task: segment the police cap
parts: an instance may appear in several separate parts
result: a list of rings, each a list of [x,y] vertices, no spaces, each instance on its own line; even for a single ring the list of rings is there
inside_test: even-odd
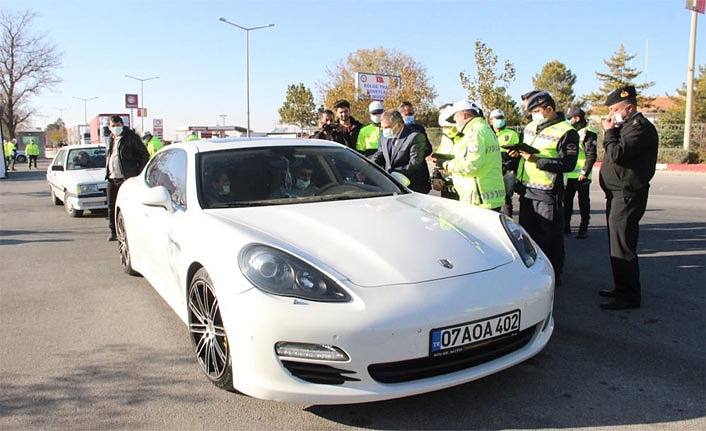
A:
[[[567,110],[566,114],[566,118],[580,117],[582,120],[585,119],[585,113],[581,108],[577,107],[571,107]]]
[[[555,106],[555,103],[550,93],[546,91],[540,91],[530,97],[527,103],[527,111],[531,112],[534,108],[538,107]]]
[[[632,85],[628,85],[619,88],[615,90],[608,95],[606,99],[605,105],[610,106],[626,100],[632,104],[636,104],[636,88]]]

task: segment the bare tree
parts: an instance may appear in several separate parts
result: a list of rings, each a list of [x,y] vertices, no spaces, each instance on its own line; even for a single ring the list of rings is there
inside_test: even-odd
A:
[[[46,40],[46,35],[33,33],[33,22],[37,15],[34,11],[28,10],[22,13],[0,10],[0,99],[2,115],[1,124],[10,139],[15,137],[17,127],[29,119],[33,112],[29,102],[30,97],[52,87],[62,80],[54,73],[61,65],[61,55],[55,46]]]

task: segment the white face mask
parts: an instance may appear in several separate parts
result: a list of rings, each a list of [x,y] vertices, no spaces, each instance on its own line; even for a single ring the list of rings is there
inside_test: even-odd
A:
[[[298,189],[306,189],[310,184],[310,180],[305,180],[298,178],[295,184],[295,187]]]
[[[123,130],[123,126],[115,126],[110,129],[113,134],[117,136],[119,136],[122,134]]]
[[[532,113],[532,119],[533,121],[542,122],[545,120],[543,113],[539,112],[535,113]]]
[[[382,136],[385,138],[390,139],[394,137],[393,129],[389,128],[383,128],[382,131]]]
[[[621,114],[622,113],[616,113],[613,118],[616,125],[618,125],[624,122],[624,120]]]
[[[370,116],[370,120],[374,123],[379,124],[381,120],[382,115],[380,114],[374,115],[376,114],[371,114]]]

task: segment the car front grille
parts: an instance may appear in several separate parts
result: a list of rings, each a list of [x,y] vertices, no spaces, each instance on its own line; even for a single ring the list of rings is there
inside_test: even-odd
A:
[[[355,374],[355,371],[346,370],[337,368],[322,364],[310,363],[282,360],[284,367],[294,376],[306,381],[319,384],[340,385],[348,381],[359,381],[360,379],[348,376],[345,374]]]
[[[381,383],[398,383],[416,380],[445,374],[462,370],[488,362],[508,354],[525,346],[534,335],[537,324],[514,335],[507,335],[493,339],[486,343],[481,343],[477,346],[469,348],[461,352],[438,357],[426,357],[396,362],[373,364],[368,367],[368,371],[372,378]]]

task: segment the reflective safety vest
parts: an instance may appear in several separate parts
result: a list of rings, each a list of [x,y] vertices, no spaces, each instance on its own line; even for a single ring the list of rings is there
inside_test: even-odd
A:
[[[157,151],[162,148],[163,144],[163,142],[156,136],[152,135],[148,141],[145,144],[149,154],[150,158],[152,158]]]
[[[25,151],[28,156],[38,156],[40,152],[40,151],[39,147],[37,143],[28,143],[26,146]]]
[[[356,150],[362,153],[364,153],[369,150],[374,150],[378,149],[381,126],[370,123],[360,129],[357,140],[356,146]]]
[[[452,152],[454,159],[444,163],[445,168],[452,174],[454,186],[459,195],[461,201],[489,209],[501,207],[505,201],[505,187],[502,172],[502,161],[500,149],[497,138],[488,124],[481,117],[475,117],[464,126],[461,137],[454,142]]]
[[[537,127],[539,124],[535,121],[533,121],[524,128],[524,137],[523,142],[539,150],[539,153],[535,154],[537,158],[543,158],[558,159],[559,155],[556,147],[560,139],[569,131],[574,128],[565,121],[561,121],[543,129],[537,135]],[[524,158],[520,158],[518,170],[520,174],[518,178],[525,187],[542,190],[553,190],[557,174],[552,172],[542,170],[537,167],[536,163],[527,163]]]
[[[579,137],[579,150],[577,159],[577,163],[574,170],[566,174],[568,179],[577,179],[580,175],[582,170],[585,163],[586,156],[584,142],[586,136],[586,132],[589,131],[596,133],[594,130],[587,126],[578,131]],[[592,178],[592,171],[587,176],[588,180]]]
[[[500,130],[496,133],[499,143],[502,152],[507,152],[507,149],[501,147],[504,145],[513,145],[519,143],[519,136],[514,130],[505,128],[505,129]]]

